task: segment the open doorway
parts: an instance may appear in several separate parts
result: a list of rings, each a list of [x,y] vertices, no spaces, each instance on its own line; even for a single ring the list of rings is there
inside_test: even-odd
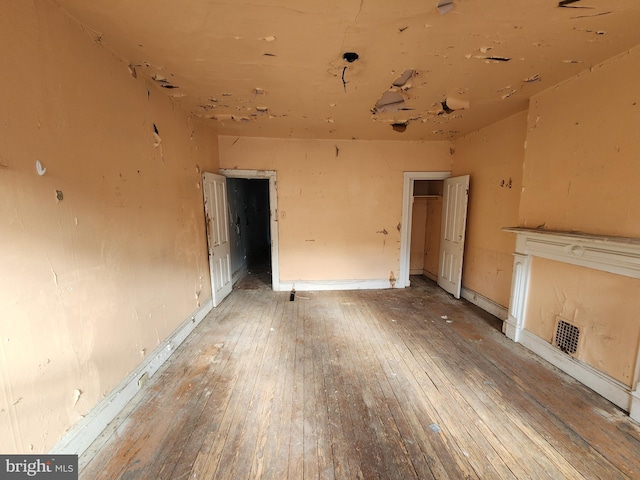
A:
[[[227,185],[230,225],[231,268],[234,285],[250,282],[252,286],[257,288],[262,285],[267,285],[271,288],[271,267],[269,219],[269,187],[267,179],[227,178]]]
[[[444,180],[414,180],[411,230],[410,267],[410,275],[422,275],[437,283],[438,277],[442,213],[443,186]]]
[[[221,174],[227,177],[228,214],[230,227],[231,267],[233,283],[238,288],[270,288],[274,290],[279,289],[277,226],[275,213],[277,198],[275,190],[275,172],[267,171],[223,170]]]
[[[425,255],[422,251],[422,262],[419,261],[419,250],[425,246],[426,234],[440,236],[441,225],[438,224],[437,214],[432,215],[430,222],[426,217],[427,195],[431,195],[442,194],[440,186],[446,178],[450,178],[450,172],[404,172],[401,239],[400,268],[399,281],[396,286],[401,288],[410,286],[410,274],[417,271],[420,264],[424,267]],[[434,252],[437,258],[440,253],[430,251],[427,264],[431,265],[431,256]],[[423,236],[422,245],[416,240]],[[415,205],[416,199],[424,198],[426,200],[418,200],[418,205]],[[430,207],[435,208],[432,200]],[[430,228],[427,231],[427,223]],[[435,274],[437,278],[437,267]],[[416,216],[421,217],[416,220]]]
[[[470,175],[464,175],[451,178],[449,172],[404,172],[402,218],[400,271],[398,287],[410,286],[412,238],[417,237],[412,234],[415,222],[422,223],[422,218],[417,219],[414,210],[416,200],[422,196],[440,196],[440,184],[433,181],[442,181],[442,197],[440,213],[441,222],[437,272],[433,272],[437,278],[438,285],[456,298],[460,297],[462,282],[462,272]],[[431,226],[434,232],[437,227],[426,220],[425,226]],[[415,195],[420,190],[424,191],[427,195]],[[418,247],[416,253],[420,255]]]

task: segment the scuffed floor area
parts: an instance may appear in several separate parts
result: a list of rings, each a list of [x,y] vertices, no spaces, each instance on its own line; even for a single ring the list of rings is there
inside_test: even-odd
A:
[[[640,478],[640,428],[612,404],[501,335],[500,321],[462,300],[455,300],[426,279],[414,277],[411,288],[401,290],[328,292],[301,292],[290,302],[288,292],[275,293],[267,289],[236,289],[191,335],[136,399],[137,404],[121,415],[111,437],[90,449],[81,459],[81,479],[372,479],[521,479]]]

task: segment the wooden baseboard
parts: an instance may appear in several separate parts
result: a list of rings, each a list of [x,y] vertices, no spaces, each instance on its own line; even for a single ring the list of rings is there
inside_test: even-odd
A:
[[[372,279],[370,280],[324,280],[312,281],[281,281],[279,285],[279,291],[291,291],[294,287],[296,291],[318,291],[341,290],[376,289],[384,289],[393,288],[389,279]]]
[[[461,297],[479,307],[498,318],[504,321],[508,318],[508,308],[505,307],[482,295],[462,286],[461,293]]]
[[[437,282],[437,274],[434,274],[426,270],[422,270],[422,275],[426,277],[435,282]]]
[[[635,417],[631,415],[634,420],[639,421],[640,413],[634,408],[638,400],[630,388],[617,380],[587,364],[578,360],[559,350],[546,341],[523,328],[519,337],[519,343],[564,372],[627,412],[633,411]]]
[[[87,450],[90,446],[108,426],[111,421],[123,410],[144,384],[140,381],[145,374],[147,378],[151,378],[154,374],[212,309],[213,307],[212,299],[208,299],[204,304],[195,311],[168,337],[115,388],[81,420],[73,426],[51,450],[51,454],[75,454],[80,455]]]

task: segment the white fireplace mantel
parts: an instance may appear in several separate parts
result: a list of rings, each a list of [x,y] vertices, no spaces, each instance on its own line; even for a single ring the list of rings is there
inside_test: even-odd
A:
[[[525,329],[527,300],[529,292],[529,283],[532,257],[539,257],[634,278],[640,278],[640,239],[634,238],[599,235],[579,232],[553,231],[520,227],[507,227],[503,231],[517,234],[508,320],[504,322],[503,331],[507,337],[522,344],[543,358],[600,394],[629,413],[634,420],[640,421],[640,392],[638,388],[640,377],[640,351],[637,352],[634,376],[631,388],[606,374],[560,351],[544,340]]]

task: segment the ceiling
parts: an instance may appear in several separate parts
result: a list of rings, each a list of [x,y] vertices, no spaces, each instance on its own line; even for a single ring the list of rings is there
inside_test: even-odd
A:
[[[188,0],[52,0],[80,22],[96,41],[113,51],[137,78],[150,77],[159,91],[174,98],[185,109],[215,125],[221,135],[343,139],[446,140],[469,133],[527,108],[529,97],[640,43],[640,0],[563,0],[520,0]]]

